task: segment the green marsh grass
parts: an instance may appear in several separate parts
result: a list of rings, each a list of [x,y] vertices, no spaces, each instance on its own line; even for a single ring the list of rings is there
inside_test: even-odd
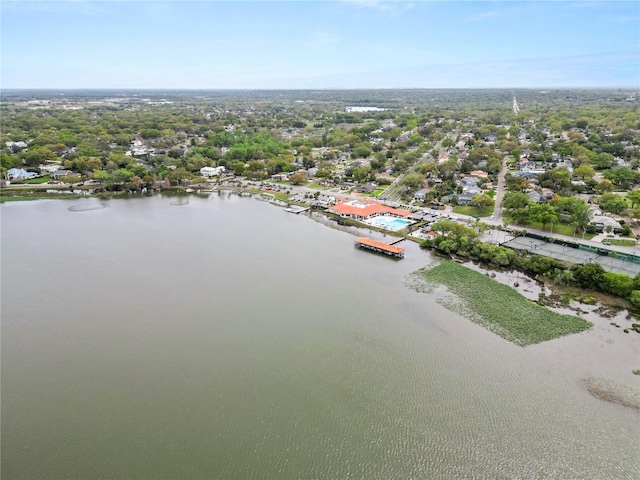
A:
[[[429,270],[422,269],[418,271],[427,281],[446,285],[463,303],[458,310],[451,301],[446,301],[446,306],[454,309],[459,313],[472,313],[468,317],[473,321],[489,329],[504,338],[522,346],[538,343],[585,330],[593,325],[589,322],[576,316],[565,315],[554,312],[529,300],[512,288],[496,281],[485,275],[451,261],[446,261]]]

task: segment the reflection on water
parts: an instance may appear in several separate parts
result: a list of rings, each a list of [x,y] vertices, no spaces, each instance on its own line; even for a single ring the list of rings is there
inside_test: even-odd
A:
[[[611,337],[605,328],[526,348],[516,347],[437,304],[438,293],[407,287],[409,274],[433,260],[416,245],[405,241],[406,259],[397,262],[354,248],[352,235],[253,199],[224,194],[200,198],[192,196],[183,208],[172,208],[177,198],[165,196],[124,200],[80,200],[83,215],[73,214],[63,200],[2,205],[2,478],[368,478],[639,478],[639,415],[633,410],[593,398],[582,381],[589,374],[625,381],[637,356],[637,345]]]

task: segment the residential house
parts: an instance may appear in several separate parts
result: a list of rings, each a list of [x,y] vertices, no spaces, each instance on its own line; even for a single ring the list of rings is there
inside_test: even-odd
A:
[[[40,168],[41,173],[48,173],[50,174],[57,171],[61,169],[61,165],[57,165],[53,164],[55,165],[39,165],[39,170]]]
[[[428,189],[424,188],[423,188],[419,190],[414,194],[414,200],[421,202],[424,202],[427,194],[428,194]]]
[[[201,176],[206,177],[220,176],[221,175],[225,172],[225,167],[223,166],[213,167],[209,167],[205,166],[200,169],[200,172]]]
[[[482,178],[488,178],[488,173],[482,170],[474,170],[470,172],[469,177]]]
[[[289,174],[284,172],[280,173],[276,173],[278,174],[271,175],[271,179],[275,181],[284,181],[288,180],[289,176]]]
[[[377,184],[373,183],[367,183],[369,184],[358,186],[357,186],[355,190],[360,193],[369,194],[370,194],[377,188]]]
[[[33,172],[28,172],[23,169],[14,168],[10,168],[12,169],[7,170],[6,175],[7,180],[25,180],[36,177],[38,175]]]
[[[75,176],[79,176],[79,174],[75,174],[72,170],[61,169],[51,173],[50,177],[54,180],[59,180],[62,178]]]
[[[615,233],[621,233],[623,229],[622,228],[621,224],[612,218],[607,216],[593,216],[591,224],[595,226],[596,230],[600,233],[606,232],[608,226],[610,230]]]
[[[462,206],[466,206],[471,204],[473,197],[478,193],[466,192],[459,195],[458,194],[457,200],[457,204]]]
[[[549,200],[553,198],[555,194],[552,189],[546,188],[542,188],[541,191],[541,193],[546,200]]]
[[[530,201],[537,203],[541,203],[545,201],[545,198],[540,191],[534,190],[532,190],[526,193],[529,197]]]

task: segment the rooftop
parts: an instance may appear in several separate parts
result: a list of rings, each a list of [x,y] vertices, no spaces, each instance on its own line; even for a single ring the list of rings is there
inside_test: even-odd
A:
[[[329,209],[341,215],[352,215],[362,217],[368,217],[375,214],[387,213],[403,217],[407,217],[412,214],[409,211],[391,208],[374,201],[362,199],[338,203]]]

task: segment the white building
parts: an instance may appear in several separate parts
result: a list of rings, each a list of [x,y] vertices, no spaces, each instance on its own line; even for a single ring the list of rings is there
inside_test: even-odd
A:
[[[224,166],[220,166],[216,167],[202,167],[200,170],[200,174],[204,177],[208,177],[219,176],[225,172],[226,170]]]

